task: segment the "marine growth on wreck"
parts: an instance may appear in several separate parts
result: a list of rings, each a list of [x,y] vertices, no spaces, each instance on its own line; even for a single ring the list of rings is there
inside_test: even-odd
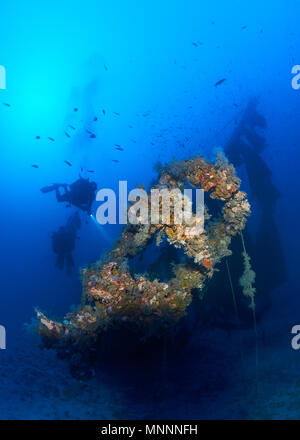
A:
[[[172,331],[176,325],[186,314],[194,295],[203,296],[203,288],[212,276],[222,258],[231,254],[229,247],[232,238],[243,230],[250,212],[250,206],[245,193],[239,190],[240,180],[235,174],[234,168],[221,156],[214,163],[208,162],[203,158],[196,158],[170,163],[161,168],[155,188],[162,189],[178,188],[182,190],[187,186],[202,189],[207,197],[218,200],[221,206],[218,215],[211,216],[206,205],[204,228],[200,234],[191,235],[186,223],[174,224],[171,213],[168,223],[126,225],[114,248],[102,260],[82,269],[82,302],[75,312],[69,313],[60,321],[53,320],[37,309],[37,316],[39,320],[38,330],[44,347],[55,349],[59,357],[69,360],[72,373],[80,376],[80,370],[91,364],[97,357],[97,351],[103,335],[113,329],[130,328],[143,338],[154,336],[160,337]],[[187,257],[184,262],[173,266],[174,277],[167,282],[151,281],[147,275],[131,274],[128,267],[128,260],[144,250],[155,239],[158,247],[164,238],[170,245],[181,249]],[[195,223],[199,220],[193,213]]]

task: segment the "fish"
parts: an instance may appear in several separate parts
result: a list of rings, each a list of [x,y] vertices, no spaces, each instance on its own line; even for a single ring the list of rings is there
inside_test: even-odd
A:
[[[94,173],[96,171],[92,170],[87,170],[88,173]]]
[[[215,83],[215,87],[219,86],[221,84],[226,81],[226,78],[223,78],[221,79]]]
[[[105,109],[102,109],[102,110],[103,115],[107,114],[106,113]]]
[[[39,166],[35,164],[33,164],[32,167],[35,168],[39,168]]]
[[[243,30],[247,28],[247,26],[245,25],[240,28],[243,29]]]
[[[70,138],[72,137],[66,132],[64,132],[67,137]]]
[[[120,151],[124,151],[125,150],[121,147],[116,147],[116,149]]]
[[[96,138],[96,135],[89,130],[86,129],[86,131],[90,136],[88,137],[92,138]]]
[[[76,107],[72,110],[75,112],[79,111],[78,110],[78,108]]]
[[[192,45],[196,47],[198,47],[198,44],[196,42],[192,42]]]
[[[74,130],[76,129],[74,126],[70,125],[69,126],[70,128]]]
[[[65,163],[69,166],[71,167],[72,165],[69,161],[65,160],[64,159],[64,163]]]
[[[12,106],[8,103],[3,103],[4,106],[8,107]]]
[[[38,135],[34,138],[38,140],[40,139],[40,136]]]
[[[104,68],[107,72],[108,71],[108,67],[104,64]]]
[[[98,119],[98,117],[94,117],[93,121],[96,122]]]
[[[117,147],[121,147],[121,145],[119,144],[113,144]]]
[[[48,137],[49,140],[53,142],[55,142],[55,139],[51,137]]]
[[[116,112],[113,112],[115,115],[120,116],[120,113]]]
[[[118,161],[120,160],[113,159],[112,161],[116,163],[120,162]]]

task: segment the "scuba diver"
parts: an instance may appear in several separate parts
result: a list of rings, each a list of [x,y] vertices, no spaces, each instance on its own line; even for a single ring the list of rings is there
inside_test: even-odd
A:
[[[72,253],[75,247],[75,241],[78,237],[77,236],[77,231],[81,225],[80,218],[78,212],[69,217],[66,226],[61,226],[58,231],[54,232],[52,235],[52,246],[53,250],[57,255],[56,266],[61,270],[66,269],[68,275],[70,275],[72,271],[74,264]]]
[[[95,194],[97,189],[97,185],[95,182],[91,182],[89,179],[85,179],[81,177],[70,185],[66,184],[54,184],[50,186],[41,188],[41,192],[46,193],[53,191],[57,192],[56,193],[56,197],[58,202],[66,202],[71,205],[73,205],[86,212],[90,215],[91,211],[92,204],[95,198]],[[61,193],[61,187],[64,190]]]

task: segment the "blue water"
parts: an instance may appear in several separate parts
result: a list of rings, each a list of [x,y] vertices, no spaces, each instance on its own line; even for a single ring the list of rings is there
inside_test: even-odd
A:
[[[6,350],[0,350],[0,418],[38,419],[43,418],[236,418],[300,418],[299,369],[299,353],[291,348],[291,327],[300,322],[298,277],[299,271],[299,156],[298,149],[300,92],[291,87],[291,68],[299,62],[299,1],[183,1],[76,1],[54,0],[50,3],[30,0],[0,5],[0,63],[6,69],[6,90],[0,90],[0,185],[1,189],[0,266],[1,270],[0,323],[6,330]],[[275,240],[280,241],[283,260],[276,260],[277,249],[271,249],[272,236],[264,243],[264,234],[260,235],[257,246],[264,250],[264,258],[252,257],[254,266],[259,266],[262,280],[271,280],[286,265],[283,280],[272,286],[266,305],[261,307],[258,323],[259,362],[258,383],[255,377],[255,336],[249,323],[242,329],[232,329],[224,317],[221,327],[212,318],[204,325],[200,322],[178,342],[178,349],[170,353],[163,373],[159,356],[148,369],[142,356],[130,355],[111,356],[99,366],[93,379],[82,383],[71,377],[66,363],[56,359],[54,352],[40,351],[38,337],[28,335],[24,325],[32,320],[36,306],[56,317],[62,317],[72,305],[80,303],[81,288],[79,268],[98,260],[117,238],[121,230],[119,225],[99,226],[84,214],[74,254],[75,265],[71,277],[56,267],[50,234],[64,224],[74,210],[56,202],[55,193],[42,194],[39,188],[56,182],[71,183],[81,174],[96,181],[99,187],[117,189],[119,180],[127,180],[130,189],[141,183],[148,185],[157,176],[152,166],[158,161],[165,162],[203,155],[210,160],[218,149],[224,149],[248,103],[253,97],[259,102],[257,108],[268,124],[261,132],[267,143],[260,155],[270,172],[269,179],[281,194],[275,204],[273,219],[277,228]],[[246,231],[255,242],[261,211],[248,181],[246,164],[236,168],[253,207]],[[243,338],[244,364],[241,368],[239,343]],[[222,308],[217,299],[212,301],[216,311]],[[121,145],[124,151],[115,150],[115,144]],[[87,130],[97,135],[90,139]],[[268,249],[273,264],[268,264]],[[216,87],[215,83],[224,78],[224,82]],[[92,206],[95,215],[97,202]]]

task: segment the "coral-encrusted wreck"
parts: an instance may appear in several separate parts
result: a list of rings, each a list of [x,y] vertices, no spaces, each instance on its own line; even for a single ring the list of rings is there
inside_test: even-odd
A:
[[[173,329],[178,322],[185,315],[195,293],[201,294],[204,285],[213,275],[217,263],[225,256],[230,255],[229,245],[232,237],[243,230],[250,212],[250,207],[245,193],[239,190],[240,181],[235,175],[234,168],[223,158],[219,157],[215,164],[206,162],[202,157],[171,163],[160,170],[159,182],[154,187],[160,189],[183,189],[187,184],[194,188],[201,188],[212,198],[223,202],[218,216],[211,217],[206,207],[204,229],[200,234],[190,235],[186,224],[172,224],[172,209],[168,223],[127,225],[116,244],[104,261],[82,269],[83,296],[81,305],[76,312],[70,313],[60,322],[49,319],[42,312],[37,311],[39,322],[38,328],[44,347],[56,349],[59,357],[69,359],[72,373],[78,375],[78,366],[84,368],[95,360],[102,335],[110,330],[125,327],[135,331],[144,338],[150,336],[160,336]],[[143,250],[155,237],[158,246],[164,237],[172,245],[183,250],[187,257],[184,263],[174,266],[174,277],[167,282],[151,281],[145,276],[133,276],[128,272],[127,259],[136,255]],[[195,223],[200,220],[193,214]]]

